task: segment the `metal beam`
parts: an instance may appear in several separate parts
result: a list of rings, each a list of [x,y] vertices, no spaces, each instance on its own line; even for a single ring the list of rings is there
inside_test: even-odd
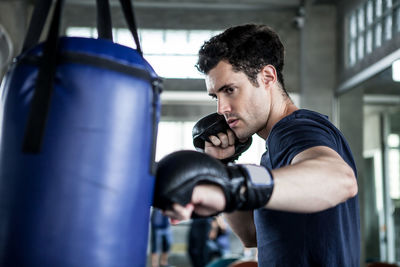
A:
[[[396,105],[400,104],[400,95],[378,95],[368,94],[363,96],[363,100],[365,104],[374,105]]]
[[[390,67],[394,60],[399,59],[400,57],[400,48],[392,53],[386,56],[380,60],[363,70],[358,73],[352,77],[340,84],[337,89],[336,92],[340,94],[356,86],[382,71],[389,67]]]
[[[148,8],[171,9],[198,9],[221,10],[257,10],[261,9],[266,10],[273,10],[290,9],[297,8],[300,4],[300,0],[281,0],[283,1],[275,0],[260,0],[244,1],[238,0],[234,1],[222,0],[218,1],[202,0],[185,1],[181,0],[174,0],[170,1],[166,0],[159,1],[155,0],[151,1],[146,1],[142,0],[138,1],[133,1],[134,6],[140,8]],[[94,5],[96,1],[92,0],[72,0],[68,1],[69,4],[90,5]],[[110,2],[112,6],[120,4],[118,0],[111,0]]]

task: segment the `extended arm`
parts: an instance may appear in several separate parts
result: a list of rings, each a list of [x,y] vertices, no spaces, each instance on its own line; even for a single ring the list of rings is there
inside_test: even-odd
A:
[[[324,146],[318,146],[307,149],[296,155],[289,166],[269,171],[260,165],[254,173],[254,168],[246,165],[232,165],[224,166],[206,157],[194,155],[177,156],[165,166],[177,166],[166,170],[167,176],[174,176],[170,184],[175,187],[169,191],[172,196],[167,195],[165,199],[174,204],[168,213],[170,217],[180,220],[189,219],[193,213],[202,216],[208,216],[222,212],[228,212],[227,219],[233,229],[245,244],[255,244],[255,230],[253,217],[251,212],[239,212],[235,210],[252,210],[264,207],[270,209],[293,212],[309,213],[321,211],[335,206],[357,194],[357,184],[355,174],[350,166],[331,148]],[[233,132],[228,129],[225,133],[219,133],[215,136],[203,135],[209,136],[209,142],[204,142],[204,151],[215,158],[223,159],[232,154],[235,149],[237,141]],[[199,158],[193,161],[188,158],[192,157]],[[178,157],[180,162],[175,161]],[[210,168],[210,164],[214,166]],[[166,190],[161,186],[162,190]]]
[[[236,211],[229,214],[227,218],[233,229],[247,246],[254,242],[254,224],[252,218],[234,210],[251,210],[262,207],[284,211],[308,213],[321,211],[335,206],[357,194],[357,185],[354,172],[335,151],[327,147],[320,146],[308,149],[298,154],[293,160],[291,165],[272,171],[274,185],[271,197],[264,197],[271,193],[271,187],[262,184],[263,180],[269,181],[268,172],[261,166],[255,167],[265,171],[259,176],[252,173],[240,177],[240,172],[236,172],[237,165],[224,166],[211,157],[197,152],[177,152],[162,162],[157,179],[156,188],[156,197],[162,196],[158,201],[162,209],[169,209],[166,215],[178,220],[190,219],[193,212],[201,216],[208,216],[225,211]],[[165,206],[167,202],[174,203],[172,209]],[[234,176],[230,176],[234,170]],[[161,192],[157,193],[157,187]]]
[[[357,194],[357,184],[354,172],[348,164],[333,150],[327,147],[318,146],[308,149],[298,154],[289,166],[283,168],[272,170],[275,186],[269,202],[265,206],[266,208],[285,211],[309,213],[321,211],[335,206],[343,202]],[[238,236],[246,247],[256,247],[255,227],[253,219],[253,212],[248,212],[238,211],[231,213],[225,213],[225,216],[232,229]]]

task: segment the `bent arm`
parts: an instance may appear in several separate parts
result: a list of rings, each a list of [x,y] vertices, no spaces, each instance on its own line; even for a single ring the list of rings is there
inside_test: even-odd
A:
[[[343,160],[339,154],[329,147],[321,146],[316,146],[308,149],[296,155],[292,161],[291,165],[278,169],[272,170],[275,186],[271,198],[265,207],[270,209],[294,212],[300,212],[305,213],[321,211],[335,206],[355,196],[358,190],[355,174],[352,168]]]

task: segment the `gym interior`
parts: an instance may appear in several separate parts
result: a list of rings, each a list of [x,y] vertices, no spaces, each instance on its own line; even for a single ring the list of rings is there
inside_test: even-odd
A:
[[[191,132],[193,126],[199,118],[216,111],[216,103],[207,94],[203,76],[195,68],[198,50],[205,40],[231,26],[248,23],[258,23],[267,24],[279,34],[285,47],[285,65],[283,73],[287,90],[298,107],[314,110],[328,116],[342,132],[349,143],[357,164],[361,229],[361,267],[373,262],[380,262],[400,265],[400,0],[231,0],[134,0],[132,3],[144,57],[162,79],[161,110],[155,153],[155,161],[172,152],[185,149],[194,150]],[[31,17],[37,0],[0,0],[0,80],[5,77],[15,57],[21,53]],[[96,0],[65,0],[61,22],[60,35],[97,38],[98,34],[96,27]],[[191,267],[187,254],[187,239],[190,221],[172,226],[173,241],[169,257],[170,266]],[[136,47],[125,21],[118,1],[111,0],[110,4],[114,42],[130,47]],[[256,136],[251,147],[237,162],[258,164],[264,149],[264,141]],[[233,233],[230,237],[232,255],[243,255],[243,247]],[[48,20],[40,39],[45,40],[49,24]],[[149,245],[147,244],[147,266],[151,266]]]

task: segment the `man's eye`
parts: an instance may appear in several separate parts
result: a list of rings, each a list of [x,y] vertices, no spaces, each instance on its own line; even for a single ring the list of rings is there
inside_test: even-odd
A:
[[[234,92],[234,89],[230,87],[227,87],[227,89],[226,87],[224,91],[226,91],[224,92],[230,94]]]
[[[212,99],[213,100],[217,100],[217,96],[215,95],[210,95]]]

